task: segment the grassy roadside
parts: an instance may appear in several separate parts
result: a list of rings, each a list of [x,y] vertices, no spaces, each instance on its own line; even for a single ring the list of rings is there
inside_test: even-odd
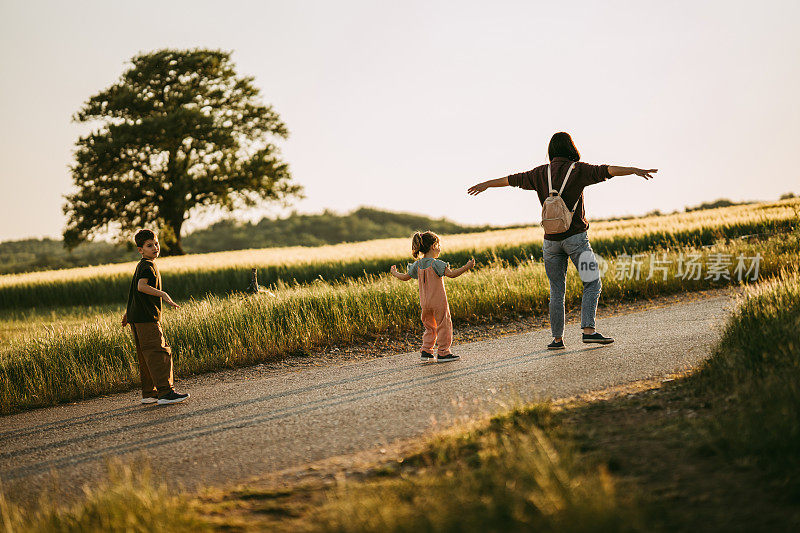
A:
[[[109,490],[90,493],[86,503],[66,510],[50,506],[26,512],[0,501],[0,522],[10,531],[145,531],[147,527],[183,531],[211,528],[229,530],[326,531],[791,531],[800,527],[800,493],[796,490],[800,471],[796,450],[800,432],[799,353],[800,279],[796,270],[751,290],[729,320],[722,337],[707,364],[690,375],[671,380],[642,383],[564,402],[526,405],[460,430],[448,432],[416,446],[413,452],[359,469],[334,469],[299,482],[292,476],[261,486],[246,486],[230,491],[210,491],[180,498],[133,498],[137,505],[127,503],[135,491],[151,495],[160,489],[151,482],[117,475]],[[151,522],[138,527],[143,512]]]
[[[291,354],[308,353],[325,346],[354,344],[375,336],[391,337],[419,329],[417,288],[411,283],[402,283],[385,276],[341,284],[320,283],[305,287],[288,287],[275,297],[208,299],[188,305],[175,313],[168,313],[164,331],[177,360],[177,369],[183,376],[279,359]],[[0,413],[131,389],[137,382],[136,356],[129,335],[118,327],[116,317],[111,321],[97,322],[72,332],[56,329],[0,353]],[[511,315],[546,315],[550,288],[541,263],[531,262],[515,268],[498,265],[449,281],[448,295],[455,324],[490,323]],[[671,271],[648,280],[645,269],[640,277],[607,275],[604,279],[603,302],[620,302],[728,285],[731,280],[677,278],[678,254],[687,250],[666,255],[672,259]],[[752,244],[740,241],[703,250],[707,261],[712,253],[763,257],[759,272],[762,278],[777,275],[785,265],[800,261],[800,232]],[[567,299],[569,307],[579,304],[582,284],[571,268]],[[609,271],[614,273],[618,263],[611,261]]]
[[[191,510],[191,506],[184,495],[176,495],[163,484],[154,481],[151,472],[146,464],[126,464],[114,459],[108,463],[108,478],[106,482],[94,487],[84,489],[84,501],[72,507],[60,505],[57,498],[44,493],[34,511],[22,509],[7,501],[0,489],[0,529],[6,533],[43,532],[104,532],[147,533],[156,531],[199,532],[210,530],[208,523]]]
[[[63,334],[80,329],[88,322],[93,322],[104,316],[116,316],[124,313],[125,303],[112,305],[94,306],[79,306],[40,308],[34,308],[22,310],[12,310],[4,309],[0,310],[0,354],[13,349],[14,345],[28,338],[37,337],[44,331],[51,329],[59,329]]]
[[[265,286],[296,283],[305,284],[318,280],[334,281],[359,280],[388,271],[391,264],[403,264],[409,260],[410,239],[402,238],[307,248],[299,247],[226,252],[159,259],[165,288],[178,301],[204,297],[209,294],[223,296],[245,289],[249,282],[249,268],[258,267],[260,284]],[[800,214],[800,198],[777,202],[715,209],[705,211],[591,224],[590,234],[594,250],[603,257],[644,252],[657,249],[708,245],[746,235],[788,232],[797,227]],[[77,302],[94,305],[118,303],[128,289],[134,264],[128,263],[56,271],[0,276],[0,309],[13,309],[73,305]],[[511,265],[527,262],[531,257],[541,258],[542,229],[537,227],[442,236],[446,259],[454,264],[463,264],[473,255],[480,267],[491,265],[499,260]]]

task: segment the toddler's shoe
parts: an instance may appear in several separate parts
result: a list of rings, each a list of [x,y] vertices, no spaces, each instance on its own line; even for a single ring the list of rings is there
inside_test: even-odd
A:
[[[178,393],[174,391],[170,391],[170,392],[166,394],[159,397],[157,401],[157,405],[164,405],[182,402],[183,401],[189,398],[190,395],[187,393]]]
[[[451,354],[443,355],[438,355],[436,359],[438,363],[439,362],[445,362],[454,361],[460,359],[460,356],[450,353]]]
[[[432,353],[427,352],[423,350],[421,350],[421,361],[429,361],[433,360],[434,356]]]

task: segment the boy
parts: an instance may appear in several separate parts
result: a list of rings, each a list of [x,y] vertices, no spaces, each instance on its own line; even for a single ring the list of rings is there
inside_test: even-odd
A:
[[[173,389],[173,367],[171,349],[166,343],[160,324],[162,299],[172,307],[179,307],[161,287],[161,276],[154,262],[160,251],[159,242],[154,232],[144,229],[137,232],[134,238],[138,251],[142,257],[136,268],[130,287],[126,312],[122,316],[122,328],[130,323],[139,362],[142,390],[142,404],[156,404],[161,405],[182,402],[190,395],[178,393]]]

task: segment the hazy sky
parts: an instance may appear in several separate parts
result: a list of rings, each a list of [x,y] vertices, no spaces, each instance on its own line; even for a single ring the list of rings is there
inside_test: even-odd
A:
[[[790,190],[800,194],[797,150],[800,145],[800,2],[621,1],[608,2],[326,1],[243,2],[231,1],[0,1],[0,184],[0,240],[60,235],[65,221],[60,207],[72,184],[68,169],[75,140],[87,130],[69,120],[85,99],[117,80],[134,54],[164,47],[206,47],[230,50],[241,74],[254,76],[266,102],[273,104],[290,129],[291,137],[280,145],[296,180],[305,186],[307,198],[295,205],[300,212],[346,211],[361,205],[445,216],[464,223],[505,224],[538,221],[540,208],[535,194],[514,189],[491,190],[473,199],[465,191],[474,182],[528,169],[545,162],[546,144],[554,131],[570,131],[585,162],[660,168],[655,181],[623,176],[586,190],[588,216],[595,217],[671,210],[713,199],[773,199]]]

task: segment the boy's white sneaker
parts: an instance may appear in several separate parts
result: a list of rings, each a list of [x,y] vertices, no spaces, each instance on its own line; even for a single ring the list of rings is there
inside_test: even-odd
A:
[[[158,399],[154,397],[144,397],[142,398],[141,399],[141,404],[153,404],[157,403]]]

